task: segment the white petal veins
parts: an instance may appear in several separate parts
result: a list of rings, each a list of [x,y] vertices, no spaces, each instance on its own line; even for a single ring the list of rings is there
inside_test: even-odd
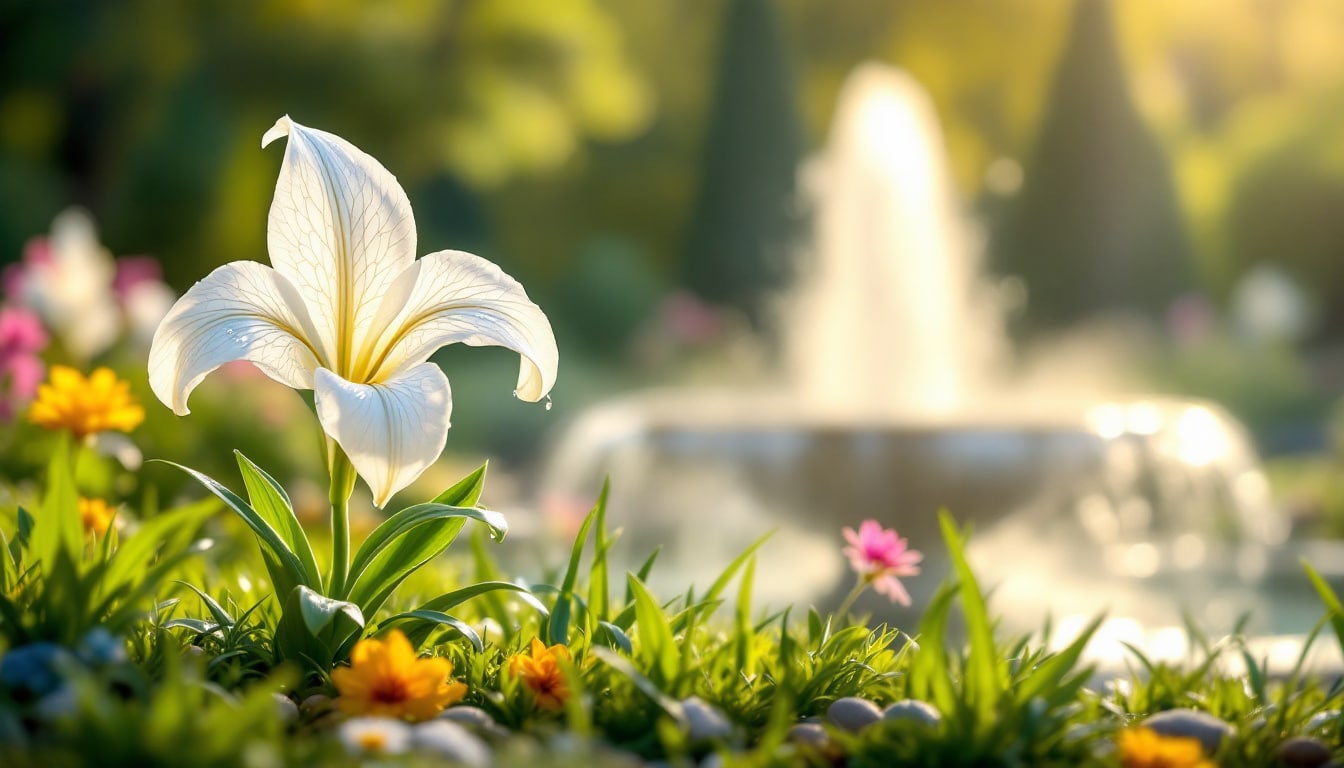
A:
[[[263,138],[263,145],[287,134],[288,141],[268,220],[268,246],[273,267],[292,281],[307,304],[317,326],[323,363],[345,377],[352,377],[351,359],[363,342],[381,300],[393,280],[415,261],[416,231],[409,201],[394,176],[373,158],[336,135],[302,126],[283,116]]]
[[[370,487],[376,507],[382,508],[393,494],[410,484],[439,457],[445,444],[451,409],[451,394],[447,378],[435,364],[422,364],[378,384],[362,384],[351,382],[324,368],[318,368],[315,377],[315,400],[318,416],[326,434],[339,443],[358,473]]]
[[[551,325],[541,309],[529,300],[523,287],[495,264],[472,254],[459,251],[442,251],[424,256],[402,275],[391,288],[374,325],[387,328],[377,347],[370,374],[375,380],[424,363],[439,347],[456,342],[476,346],[503,346],[522,355],[516,393],[521,400],[538,401],[550,391],[557,375],[558,353]]]
[[[269,266],[243,260],[219,267],[187,291],[167,314],[155,332],[149,356],[149,380],[154,393],[179,416],[189,413],[186,399],[204,377],[224,363],[239,360],[251,361],[270,378],[297,389],[313,388],[313,371],[318,363],[309,342],[313,326],[293,285]]]

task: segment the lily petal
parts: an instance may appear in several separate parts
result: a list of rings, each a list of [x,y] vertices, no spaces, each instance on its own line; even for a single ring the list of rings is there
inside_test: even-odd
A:
[[[451,407],[451,395],[447,379],[437,365],[422,364],[381,383],[370,385],[353,383],[324,368],[318,368],[315,377],[315,400],[318,417],[327,435],[336,440],[372,491],[375,505],[382,508],[393,494],[410,484],[439,457],[445,445]]]
[[[269,266],[254,262],[238,261],[221,266],[189,289],[174,305],[154,333],[149,356],[149,381],[155,394],[178,415],[188,415],[187,399],[194,388],[212,371],[226,362],[248,359],[271,378],[295,389],[313,388],[313,371],[318,362],[308,341],[312,333],[312,323],[294,286]]]
[[[321,338],[321,354],[326,365],[347,376],[353,351],[362,345],[380,301],[392,281],[415,260],[416,234],[410,203],[394,176],[373,158],[338,136],[294,123],[286,115],[263,138],[263,147],[281,136],[289,137],[268,220],[268,246],[272,265],[295,284],[312,313]]]
[[[374,326],[388,328],[378,345],[369,374],[373,381],[424,363],[439,347],[456,342],[476,346],[504,346],[522,355],[515,394],[521,399],[535,402],[548,394],[556,379],[559,355],[551,326],[542,309],[529,300],[522,286],[494,264],[473,254],[459,251],[442,251],[424,256],[400,276],[390,289]]]

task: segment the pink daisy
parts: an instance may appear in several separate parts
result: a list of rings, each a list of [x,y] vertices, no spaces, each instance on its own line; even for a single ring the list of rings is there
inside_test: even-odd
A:
[[[909,548],[907,540],[900,537],[894,529],[885,529],[876,520],[864,520],[857,532],[846,526],[842,533],[849,545],[843,550],[855,572],[865,581],[871,583],[876,591],[905,606],[911,605],[911,598],[897,577],[918,576],[922,553]]]

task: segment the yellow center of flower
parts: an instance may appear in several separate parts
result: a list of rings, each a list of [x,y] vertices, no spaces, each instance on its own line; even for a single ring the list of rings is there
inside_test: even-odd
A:
[[[356,737],[356,741],[362,749],[372,752],[381,752],[387,747],[388,741],[386,734],[382,732],[370,729],[361,733]]]
[[[104,367],[97,368],[87,379],[75,369],[65,366],[52,366],[49,382],[40,386],[37,398],[30,409],[29,418],[31,422],[50,429],[61,429],[71,432],[78,440],[99,432],[111,430],[129,432],[135,428],[144,420],[145,412],[130,393],[128,382],[119,379],[111,369]]]

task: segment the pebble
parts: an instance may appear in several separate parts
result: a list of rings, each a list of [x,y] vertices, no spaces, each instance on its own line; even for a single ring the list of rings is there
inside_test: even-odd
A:
[[[308,696],[300,703],[300,709],[305,712],[315,713],[316,712],[324,712],[332,706],[332,701],[331,697],[321,693]]]
[[[454,722],[475,730],[480,735],[498,739],[506,738],[510,735],[508,730],[498,724],[490,714],[481,708],[469,705],[462,705],[447,708],[439,715],[438,719]]]
[[[1153,714],[1140,724],[1162,735],[1168,736],[1191,737],[1198,739],[1208,755],[1214,754],[1224,738],[1232,735],[1233,729],[1228,723],[1208,713],[1191,709],[1175,709]]]
[[[292,699],[285,695],[274,691],[272,695],[275,705],[277,714],[281,721],[287,723],[291,723],[297,721],[299,717],[299,708]]]
[[[439,718],[414,726],[412,740],[417,749],[430,752],[470,768],[488,768],[493,762],[492,752],[485,742],[461,724],[443,718]]]
[[[830,705],[827,711],[827,718],[834,725],[849,732],[856,733],[868,726],[881,720],[883,716],[882,710],[869,700],[857,697],[846,697],[837,700]]]
[[[786,735],[787,741],[805,750],[811,751],[831,759],[841,756],[841,748],[835,743],[822,725],[815,723],[797,723],[792,725]]]
[[[1279,745],[1276,751],[1276,755],[1280,764],[1289,768],[1319,768],[1329,762],[1331,758],[1331,752],[1327,746],[1315,738],[1299,736],[1287,739]]]
[[[722,712],[697,696],[691,696],[681,701],[687,724],[687,735],[692,742],[728,738],[732,732],[732,724]]]
[[[941,720],[941,714],[936,708],[926,702],[912,699],[907,699],[892,703],[882,711],[882,718],[888,720],[903,720],[916,722],[931,727],[937,727]]]

